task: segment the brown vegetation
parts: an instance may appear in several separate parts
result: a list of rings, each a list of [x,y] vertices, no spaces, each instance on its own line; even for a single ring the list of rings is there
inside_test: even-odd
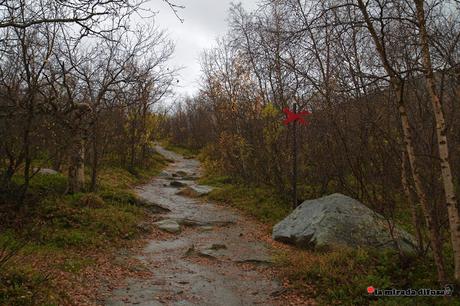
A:
[[[298,103],[301,109],[312,111],[311,124],[297,131],[300,150],[297,188],[301,199],[313,198],[332,192],[341,192],[358,199],[385,216],[391,224],[398,222],[411,229],[419,242],[419,256],[433,256],[437,269],[437,280],[442,283],[459,278],[459,214],[456,196],[460,166],[459,153],[458,75],[460,19],[454,12],[459,3],[451,1],[288,1],[265,1],[255,13],[248,13],[239,5],[233,6],[230,15],[231,32],[219,41],[217,47],[204,53],[202,63],[204,74],[200,94],[183,102],[169,121],[169,134],[172,142],[197,149],[203,148],[203,157],[210,171],[222,175],[228,175],[234,180],[260,186],[268,186],[289,197],[292,157],[290,149],[291,127],[281,126],[282,109]]]

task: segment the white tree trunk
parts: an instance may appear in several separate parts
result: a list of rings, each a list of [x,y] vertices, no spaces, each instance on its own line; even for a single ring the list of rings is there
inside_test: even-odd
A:
[[[415,0],[417,17],[419,30],[420,44],[421,44],[423,65],[426,81],[426,87],[432,104],[436,125],[436,131],[440,161],[442,180],[449,221],[449,225],[451,234],[451,238],[454,254],[454,275],[456,280],[460,280],[460,218],[454,186],[451,168],[449,160],[449,154],[446,125],[440,97],[437,91],[429,47],[429,38],[427,32],[423,0]]]
[[[380,40],[371,20],[363,0],[358,0],[358,6],[363,15],[365,21],[385,70],[390,77],[391,85],[394,90],[397,97],[398,107],[404,139],[404,147],[408,156],[411,173],[414,180],[416,194],[420,201],[425,220],[429,233],[429,238],[438,275],[438,279],[441,283],[445,283],[446,279],[444,260],[438,225],[433,217],[433,213],[430,206],[425,192],[423,186],[416,160],[415,150],[412,141],[412,134],[404,100],[404,93],[403,82],[391,65],[384,48],[383,44]]]

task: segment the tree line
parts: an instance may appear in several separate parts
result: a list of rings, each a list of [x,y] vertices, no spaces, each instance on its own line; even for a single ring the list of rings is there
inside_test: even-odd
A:
[[[217,41],[217,46],[204,52],[201,60],[203,73],[199,95],[182,100],[166,124],[172,142],[203,149],[206,167],[212,172],[229,175],[239,182],[266,185],[282,194],[288,194],[291,175],[291,128],[281,125],[283,109],[297,103],[301,109],[311,111],[310,124],[297,132],[300,144],[298,188],[302,199],[316,197],[332,192],[342,192],[363,201],[388,218],[390,232],[394,224],[409,216],[417,240],[419,256],[432,255],[440,283],[446,283],[451,277],[448,267],[454,265],[454,278],[460,280],[460,218],[457,197],[460,173],[459,103],[460,99],[460,5],[459,1],[419,0],[337,0],[331,1],[269,0],[260,2],[258,10],[246,12],[241,5],[233,5],[229,14],[230,31]]]
[[[94,191],[98,186],[98,171],[103,162],[115,163],[133,170],[147,161],[152,135],[157,129],[161,116],[155,114],[153,110],[160,100],[171,92],[176,70],[168,67],[168,62],[174,51],[174,46],[163,31],[159,30],[152,22],[153,13],[144,7],[145,1],[134,0],[130,1],[0,1],[0,188],[2,193],[13,195],[18,207],[22,206],[32,179],[40,170],[40,166],[47,165],[68,175],[67,193],[73,193],[87,190]],[[138,17],[139,23],[134,25],[133,17]],[[85,182],[85,173],[90,176],[89,182]],[[173,9],[175,4],[166,1]]]

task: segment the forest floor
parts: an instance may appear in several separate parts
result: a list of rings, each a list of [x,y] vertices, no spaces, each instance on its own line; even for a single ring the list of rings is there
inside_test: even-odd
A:
[[[0,219],[5,221],[0,224],[0,305],[258,305],[370,305],[460,305],[458,296],[450,298],[380,298],[367,295],[366,287],[371,285],[381,288],[438,288],[432,261],[429,257],[415,258],[399,263],[397,254],[374,252],[362,249],[301,250],[271,240],[271,227],[290,213],[289,204],[272,188],[239,183],[226,176],[214,176],[210,173],[203,173],[200,162],[193,159],[194,153],[168,146],[168,151],[159,146],[150,163],[141,169],[128,169],[107,165],[100,172],[100,188],[94,193],[65,194],[67,179],[62,175],[36,175],[25,204],[28,208],[16,212],[7,205],[13,203],[7,194],[0,194]],[[194,197],[183,190],[198,184],[214,186],[214,190],[206,197]],[[154,223],[165,219],[181,224],[181,232],[169,233],[155,227]],[[6,261],[2,261],[5,255],[14,254]],[[17,184],[21,184],[21,177],[16,177]]]
[[[284,287],[273,264],[274,249],[273,245],[266,225],[241,214],[235,209],[221,206],[201,198],[194,198],[179,194],[180,188],[171,186],[172,181],[186,185],[196,185],[195,181],[200,175],[200,165],[198,161],[158,147],[158,151],[168,159],[174,161],[160,175],[151,182],[136,189],[138,196],[165,209],[165,213],[155,215],[152,221],[166,219],[175,221],[181,225],[180,233],[165,233],[154,228],[144,248],[140,252],[120,253],[120,258],[141,261],[147,274],[126,278],[122,285],[115,288],[106,286],[101,289],[102,295],[106,296],[105,305],[275,305],[301,305],[315,304],[312,300],[301,298]]]
[[[115,164],[105,164],[100,168],[98,190],[94,192],[86,192],[66,194],[67,178],[64,174],[37,174],[32,181],[25,200],[20,207],[15,200],[15,191],[0,193],[0,268],[0,305],[16,306],[43,305],[94,305],[99,303],[99,284],[114,286],[130,275],[146,274],[141,263],[135,260],[120,261],[115,254],[120,250],[134,250],[143,248],[147,229],[142,224],[150,219],[151,215],[145,208],[143,204],[132,192],[133,187],[147,182],[165,168],[169,161],[155,152],[144,164],[142,168],[127,169]],[[23,179],[19,173],[12,182],[17,186],[21,186]]]

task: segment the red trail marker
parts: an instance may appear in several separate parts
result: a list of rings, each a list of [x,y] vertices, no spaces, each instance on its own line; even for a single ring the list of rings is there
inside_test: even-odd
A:
[[[287,118],[282,122],[286,125],[287,125],[291,122],[299,121],[301,125],[307,125],[308,123],[303,117],[307,115],[310,115],[311,113],[307,111],[303,111],[298,113],[290,111],[288,108],[284,108],[283,111],[286,114]]]
[[[297,150],[298,150],[297,146],[296,123],[298,122],[303,125],[308,125],[308,122],[304,118],[304,116],[312,114],[310,112],[306,111],[297,112],[297,107],[298,107],[297,103],[293,103],[293,111],[290,111],[289,108],[284,108],[283,111],[287,117],[283,121],[284,125],[289,125],[292,121],[292,134],[293,142],[292,155],[293,159],[292,178],[292,208],[294,209],[298,206],[297,199]]]

